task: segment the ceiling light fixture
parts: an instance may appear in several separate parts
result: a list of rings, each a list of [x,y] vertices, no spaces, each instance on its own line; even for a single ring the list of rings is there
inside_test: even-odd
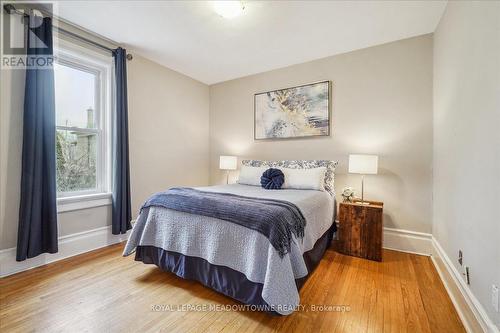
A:
[[[243,1],[213,1],[213,4],[215,12],[221,16],[225,18],[230,19],[238,16],[241,15],[245,7],[244,6],[242,2]]]

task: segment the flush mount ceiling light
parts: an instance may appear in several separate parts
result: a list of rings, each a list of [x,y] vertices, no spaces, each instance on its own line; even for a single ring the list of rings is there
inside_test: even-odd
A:
[[[213,1],[213,6],[216,13],[225,18],[230,19],[238,16],[241,15],[245,7],[244,6],[242,2],[243,1]]]

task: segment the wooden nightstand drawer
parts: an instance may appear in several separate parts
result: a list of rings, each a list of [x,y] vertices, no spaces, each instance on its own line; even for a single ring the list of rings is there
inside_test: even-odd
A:
[[[350,255],[378,261],[382,261],[382,222],[383,204],[379,202],[373,202],[369,205],[353,202],[355,203],[340,203],[339,208],[339,240],[337,243],[337,251]]]

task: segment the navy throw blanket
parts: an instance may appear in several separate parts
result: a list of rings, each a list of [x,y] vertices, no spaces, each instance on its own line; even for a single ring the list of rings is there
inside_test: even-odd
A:
[[[158,206],[178,211],[221,219],[237,224],[256,231],[264,235],[278,252],[281,258],[290,251],[293,234],[298,238],[303,238],[306,221],[303,215],[296,205],[289,202],[279,200],[247,197],[226,193],[206,192],[190,188],[173,188],[167,191],[158,193],[149,198],[141,208],[141,210],[153,206]]]

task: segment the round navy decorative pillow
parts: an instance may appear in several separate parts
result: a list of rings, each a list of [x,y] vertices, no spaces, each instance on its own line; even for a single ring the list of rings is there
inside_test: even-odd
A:
[[[270,168],[265,171],[261,177],[261,186],[266,189],[280,189],[284,182],[284,175],[283,173],[280,169]]]

